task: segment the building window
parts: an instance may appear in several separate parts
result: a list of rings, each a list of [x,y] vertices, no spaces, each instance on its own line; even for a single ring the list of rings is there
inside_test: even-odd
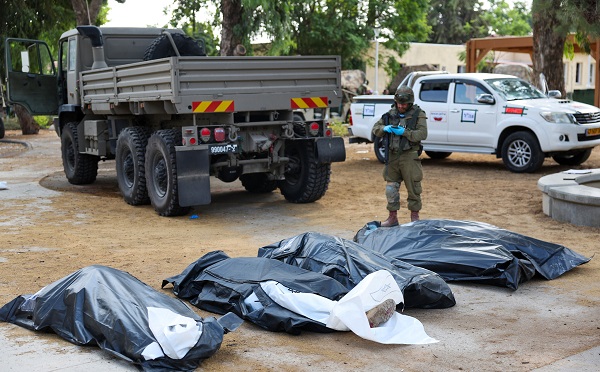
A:
[[[595,79],[595,63],[590,63],[589,68],[589,75],[588,84],[590,85],[594,85]]]
[[[581,80],[582,68],[582,63],[576,63],[575,80],[575,84],[581,84],[582,78]]]
[[[463,65],[459,65],[457,68],[457,73],[465,73],[466,71],[466,66]]]

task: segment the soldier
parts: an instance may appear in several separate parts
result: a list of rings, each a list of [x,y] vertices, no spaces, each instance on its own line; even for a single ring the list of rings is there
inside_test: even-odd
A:
[[[389,227],[398,225],[397,212],[400,207],[400,199],[399,190],[401,182],[404,181],[408,196],[407,197],[408,208],[411,212],[411,221],[419,220],[419,212],[422,206],[421,197],[422,188],[421,183],[423,176],[421,161],[419,157],[422,151],[421,141],[427,138],[427,131],[426,114],[419,106],[414,104],[414,92],[407,85],[398,88],[394,96],[395,103],[389,111],[385,114],[375,124],[372,131],[375,136],[382,137],[386,146],[386,162],[383,172],[383,176],[386,182],[386,189],[387,207],[389,214],[387,220],[381,223],[381,227]]]

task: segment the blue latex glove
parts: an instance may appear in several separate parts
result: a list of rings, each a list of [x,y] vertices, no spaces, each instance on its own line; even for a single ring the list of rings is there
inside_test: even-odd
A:
[[[390,129],[393,134],[400,136],[405,132],[405,128],[403,127],[391,127]]]
[[[385,127],[384,125],[383,131],[387,133],[392,133],[392,126],[390,125],[386,125]]]

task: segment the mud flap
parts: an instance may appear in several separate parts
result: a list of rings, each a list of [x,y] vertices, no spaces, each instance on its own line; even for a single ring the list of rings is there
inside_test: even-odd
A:
[[[188,147],[176,147],[177,177],[179,200],[179,204],[182,206],[206,205],[211,203],[209,165],[210,165],[208,149],[191,149]]]
[[[346,157],[344,141],[342,137],[335,137],[331,138],[320,138],[316,139],[316,153],[317,161],[321,164],[336,162],[340,162],[345,161]]]

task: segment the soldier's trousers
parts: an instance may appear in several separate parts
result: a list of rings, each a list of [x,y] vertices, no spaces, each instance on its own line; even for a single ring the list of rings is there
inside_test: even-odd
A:
[[[399,153],[389,153],[388,164],[384,167],[383,176],[387,183],[386,187],[387,209],[392,212],[400,209],[400,197],[399,192],[400,184],[404,182],[407,193],[407,205],[409,210],[414,211],[420,211],[422,207],[421,195],[422,191],[421,182],[423,178],[423,174],[421,160],[416,150],[411,150]]]

